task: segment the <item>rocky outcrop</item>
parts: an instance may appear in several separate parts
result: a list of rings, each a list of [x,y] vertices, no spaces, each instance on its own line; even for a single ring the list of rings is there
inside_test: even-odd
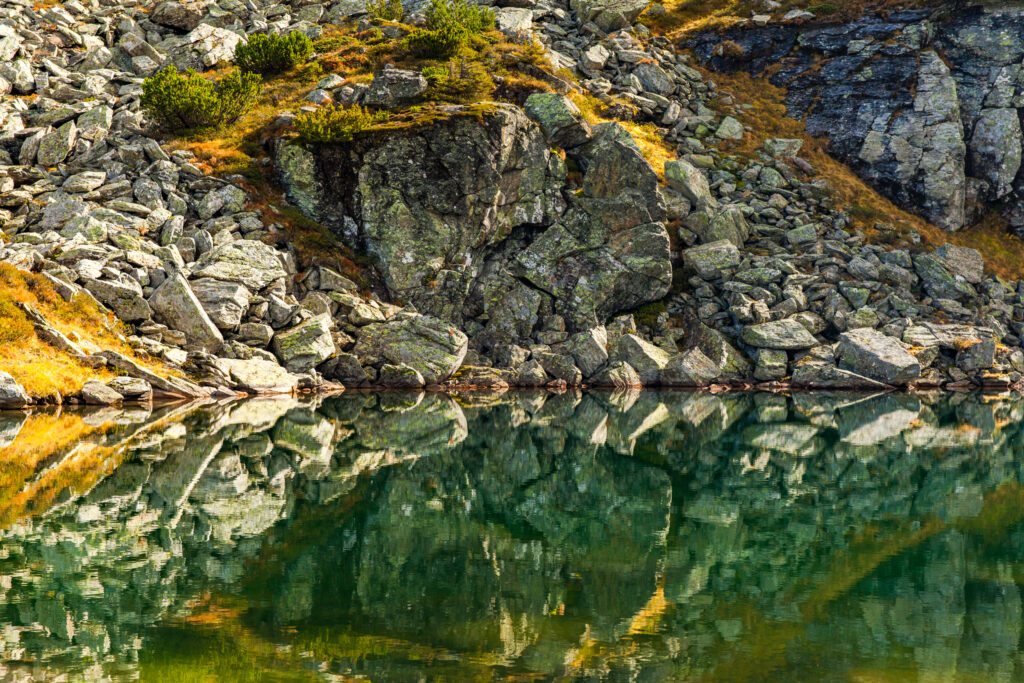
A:
[[[460,111],[437,123],[362,137],[350,145],[321,147],[310,154],[293,151],[293,144],[279,143],[277,157],[284,181],[315,175],[320,192],[310,195],[308,181],[295,186],[297,204],[313,211],[346,240],[374,257],[389,295],[413,303],[418,310],[466,328],[478,345],[487,349],[499,344],[528,343],[547,317],[558,317],[568,333],[594,328],[612,316],[663,296],[671,284],[669,241],[663,223],[665,210],[656,175],[628,134],[616,124],[604,124],[591,131],[570,103],[555,95],[530,100],[526,109],[540,120],[540,126],[513,105],[490,104]],[[564,162],[550,150],[550,143],[567,145],[567,153],[584,171],[580,191],[568,186]]]
[[[1022,148],[1020,63],[1024,57],[1024,12],[1016,5],[964,3],[958,6],[867,15],[848,24],[798,22],[758,27],[754,24],[719,34],[704,34],[689,42],[700,57],[715,68],[730,71],[740,69],[761,73],[772,66],[771,82],[786,88],[789,114],[806,122],[808,133],[829,138],[830,150],[889,197],[946,230],[956,230],[975,221],[979,207],[1001,207],[1017,228],[1024,226],[1018,193],[1024,188],[1020,176]]]

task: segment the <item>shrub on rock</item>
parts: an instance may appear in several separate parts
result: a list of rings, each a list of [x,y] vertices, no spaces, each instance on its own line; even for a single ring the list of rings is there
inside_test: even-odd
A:
[[[371,113],[359,106],[350,107],[325,107],[312,112],[302,114],[297,117],[294,125],[302,141],[313,143],[335,143],[351,141],[356,134],[388,119],[388,114],[384,112]]]
[[[248,42],[236,48],[235,63],[243,72],[267,75],[279,74],[307,61],[313,50],[313,43],[307,35],[299,31],[294,31],[286,36],[271,34],[256,34],[249,36]]]
[[[401,21],[404,15],[404,9],[401,0],[368,0],[366,4],[366,10],[373,19],[385,21]]]
[[[419,57],[444,59],[452,56],[469,41],[470,36],[493,29],[495,25],[495,14],[490,9],[465,0],[433,0],[426,12],[426,28],[416,30],[406,38],[406,44],[409,50]]]
[[[474,102],[489,95],[494,90],[494,82],[483,67],[463,59],[455,59],[443,66],[433,66],[423,69],[422,74],[429,84],[426,94],[427,98],[433,100],[460,103]]]
[[[212,127],[235,121],[255,104],[260,94],[262,80],[259,75],[235,71],[217,81],[210,81],[192,70],[180,75],[174,66],[170,66],[143,81],[141,105],[161,127],[170,130],[182,130]]]

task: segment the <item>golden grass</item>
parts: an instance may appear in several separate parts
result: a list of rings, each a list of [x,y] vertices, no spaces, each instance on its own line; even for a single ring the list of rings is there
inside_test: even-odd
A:
[[[50,399],[77,393],[86,381],[93,379],[106,380],[114,376],[109,370],[88,368],[73,357],[38,339],[31,322],[14,302],[26,303],[34,307],[57,329],[81,345],[86,353],[101,349],[116,350],[162,374],[171,374],[162,364],[139,356],[128,345],[123,328],[112,314],[103,314],[89,297],[79,296],[69,303],[59,296],[47,280],[40,275],[21,271],[8,264],[0,263],[0,368],[9,373],[33,398]]]
[[[667,143],[653,123],[640,123],[618,120],[605,116],[608,107],[603,102],[592,95],[584,92],[573,92],[568,96],[578,108],[586,121],[592,125],[604,122],[615,121],[630,133],[645,159],[651,164],[661,181],[664,181],[664,163],[676,159],[677,155],[674,147]]]
[[[984,258],[987,272],[1007,279],[1018,280],[1024,278],[1024,261],[1019,255],[1024,252],[1024,242],[1008,233],[1005,221],[995,213],[988,215],[980,224],[950,234],[923,219],[898,207],[828,153],[828,140],[808,136],[803,122],[786,116],[785,91],[762,78],[756,78],[746,73],[727,74],[705,71],[705,76],[717,83],[720,93],[730,94],[735,102],[749,104],[753,107],[728,112],[752,129],[739,141],[721,143],[720,150],[743,157],[752,157],[767,138],[799,138],[805,142],[801,154],[832,187],[837,207],[845,209],[849,213],[853,227],[863,232],[869,241],[901,241],[909,246],[910,233],[917,232],[923,245],[934,248],[946,243],[977,249]],[[877,230],[874,225],[880,222],[894,227],[893,234]],[[714,107],[724,114],[727,108],[714,102]]]

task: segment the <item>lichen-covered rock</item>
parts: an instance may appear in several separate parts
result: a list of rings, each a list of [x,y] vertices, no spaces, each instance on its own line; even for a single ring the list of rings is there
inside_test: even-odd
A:
[[[233,31],[208,24],[201,23],[185,36],[169,38],[158,46],[167,53],[168,58],[179,70],[194,69],[198,71],[204,71],[217,65],[233,61],[236,48],[242,41],[242,37]]]
[[[80,393],[83,402],[89,405],[110,405],[122,402],[124,398],[119,392],[97,380],[88,380],[83,386]]]
[[[907,351],[900,341],[869,328],[861,328],[844,333],[840,335],[836,356],[840,367],[883,383],[895,386],[904,385],[918,378],[922,370],[917,359]]]
[[[272,361],[260,358],[254,358],[246,360],[221,358],[216,361],[218,367],[230,377],[237,389],[256,394],[280,394],[293,392],[298,386],[299,378]]]
[[[422,388],[426,383],[421,373],[414,368],[406,364],[392,364],[386,363],[380,367],[378,379],[379,384],[385,387],[394,388]]]
[[[666,367],[671,359],[671,355],[663,349],[654,345],[635,334],[628,334],[621,337],[617,342],[614,353],[614,359],[627,363],[636,371],[644,385],[655,385],[660,382],[662,370]]]
[[[304,213],[314,219],[319,219],[318,213],[323,190],[316,166],[316,156],[300,144],[295,144],[279,140],[275,147],[274,162],[290,201]]]
[[[664,171],[666,181],[671,188],[679,192],[695,206],[703,206],[713,201],[707,179],[701,171],[686,161],[681,159],[665,162]]]
[[[695,387],[705,386],[720,378],[721,371],[720,367],[710,359],[698,348],[692,348],[685,352],[671,357],[661,372],[660,376],[662,385],[668,386]]]
[[[231,282],[210,278],[201,278],[190,282],[191,289],[202,306],[205,312],[216,326],[223,330],[233,329],[239,326],[249,304],[251,294],[245,286],[236,282]]]
[[[152,310],[142,295],[142,289],[138,284],[131,281],[124,281],[116,282],[89,278],[85,278],[82,283],[95,297],[116,313],[119,318],[127,322],[136,322],[152,318]]]
[[[648,5],[648,0],[572,0],[570,5],[577,15],[581,23],[592,21],[604,31],[609,32],[630,27]]]
[[[975,175],[989,184],[989,199],[996,200],[1006,197],[1013,189],[1014,181],[1021,167],[1022,155],[1022,133],[1019,114],[1015,108],[983,109],[974,128],[970,143],[970,159]]]
[[[215,247],[202,255],[193,274],[195,278],[212,278],[224,281],[240,283],[251,291],[258,292],[273,282],[287,276],[278,254],[270,245],[254,240],[239,240]]]
[[[538,361],[547,373],[557,379],[565,381],[570,386],[576,386],[582,383],[583,375],[580,370],[575,364],[572,355],[550,352],[540,352],[534,354],[534,358]]]
[[[741,333],[742,341],[752,347],[781,350],[794,350],[807,349],[817,345],[818,341],[799,321],[792,318],[746,326]]]
[[[309,319],[292,328],[277,333],[271,343],[275,355],[287,371],[295,373],[307,372],[336,353],[336,349],[331,333],[332,323],[329,315],[323,314]]]
[[[739,251],[734,243],[726,239],[716,241],[682,250],[682,259],[685,268],[702,278],[709,280],[719,278],[727,271],[735,268],[740,264],[741,258]]]
[[[408,105],[416,102],[427,89],[428,83],[420,72],[393,68],[387,64],[383,70],[374,75],[373,80],[364,97],[364,103],[370,106],[390,109]]]
[[[601,326],[575,334],[568,340],[567,347],[575,360],[577,366],[582,373],[583,377],[588,378],[607,363],[609,357],[607,333],[605,327]]]
[[[362,328],[356,344],[352,352],[364,364],[374,364],[384,361],[397,365],[405,364],[419,372],[427,384],[435,384],[448,378],[460,367],[468,349],[468,340],[465,334],[451,325],[433,317],[422,316],[395,322],[371,324]]]
[[[536,121],[551,144],[566,149],[578,146],[588,141],[591,135],[590,128],[576,105],[564,96],[553,93],[534,93],[527,98],[523,110],[532,120]]]
[[[640,388],[643,383],[637,371],[624,361],[613,361],[595,375],[591,380],[592,385],[600,387],[612,387],[617,389]]]
[[[176,273],[170,277],[154,291],[148,303],[160,320],[171,328],[185,333],[187,346],[211,353],[216,352],[223,344],[223,337],[192,290],[189,284],[181,274]]]

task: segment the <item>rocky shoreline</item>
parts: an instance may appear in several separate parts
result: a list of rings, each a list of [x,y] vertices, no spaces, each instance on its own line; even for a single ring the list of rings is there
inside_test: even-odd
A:
[[[987,275],[979,252],[950,245],[928,252],[912,244],[875,244],[853,229],[848,214],[834,206],[830,184],[801,156],[801,139],[770,139],[750,158],[723,153],[717,144],[753,135],[738,121],[745,105],[722,93],[667,41],[634,22],[647,3],[628,0],[496,4],[497,23],[510,38],[539,40],[552,67],[572,70],[579,84],[542,71],[552,92],[535,92],[523,101],[444,106],[430,121],[330,145],[299,144],[287,134],[295,112],[280,111],[267,138],[268,153],[292,204],[371,262],[362,283],[320,263],[304,263],[279,222],[257,204],[240,177],[205,176],[190,151],[165,149],[140,108],[141,80],[165,64],[205,69],[226,63],[245,36],[258,31],[303,31],[316,38],[328,22],[363,21],[361,3],[259,5],[237,14],[223,12],[232,1],[129,6],[108,0],[87,7],[74,1],[37,12],[18,0],[0,2],[0,104],[0,261],[40,275],[66,300],[88,296],[129,326],[131,347],[169,368],[158,374],[120,353],[85,347],[35,311],[30,316],[36,333],[82,363],[123,375],[109,382],[90,382],[78,396],[44,398],[102,404],[158,396],[182,398],[365,388],[637,387],[642,386],[820,389],[1010,388],[1024,383],[1024,284]],[[384,67],[368,84],[325,76],[304,100],[403,111],[421,99],[427,83],[418,72]],[[569,95],[590,96],[652,130],[677,157],[652,163],[630,130],[615,120],[589,121]],[[0,373],[0,406],[18,407],[34,402],[8,373]],[[934,99],[923,80],[916,93],[923,106]]]

